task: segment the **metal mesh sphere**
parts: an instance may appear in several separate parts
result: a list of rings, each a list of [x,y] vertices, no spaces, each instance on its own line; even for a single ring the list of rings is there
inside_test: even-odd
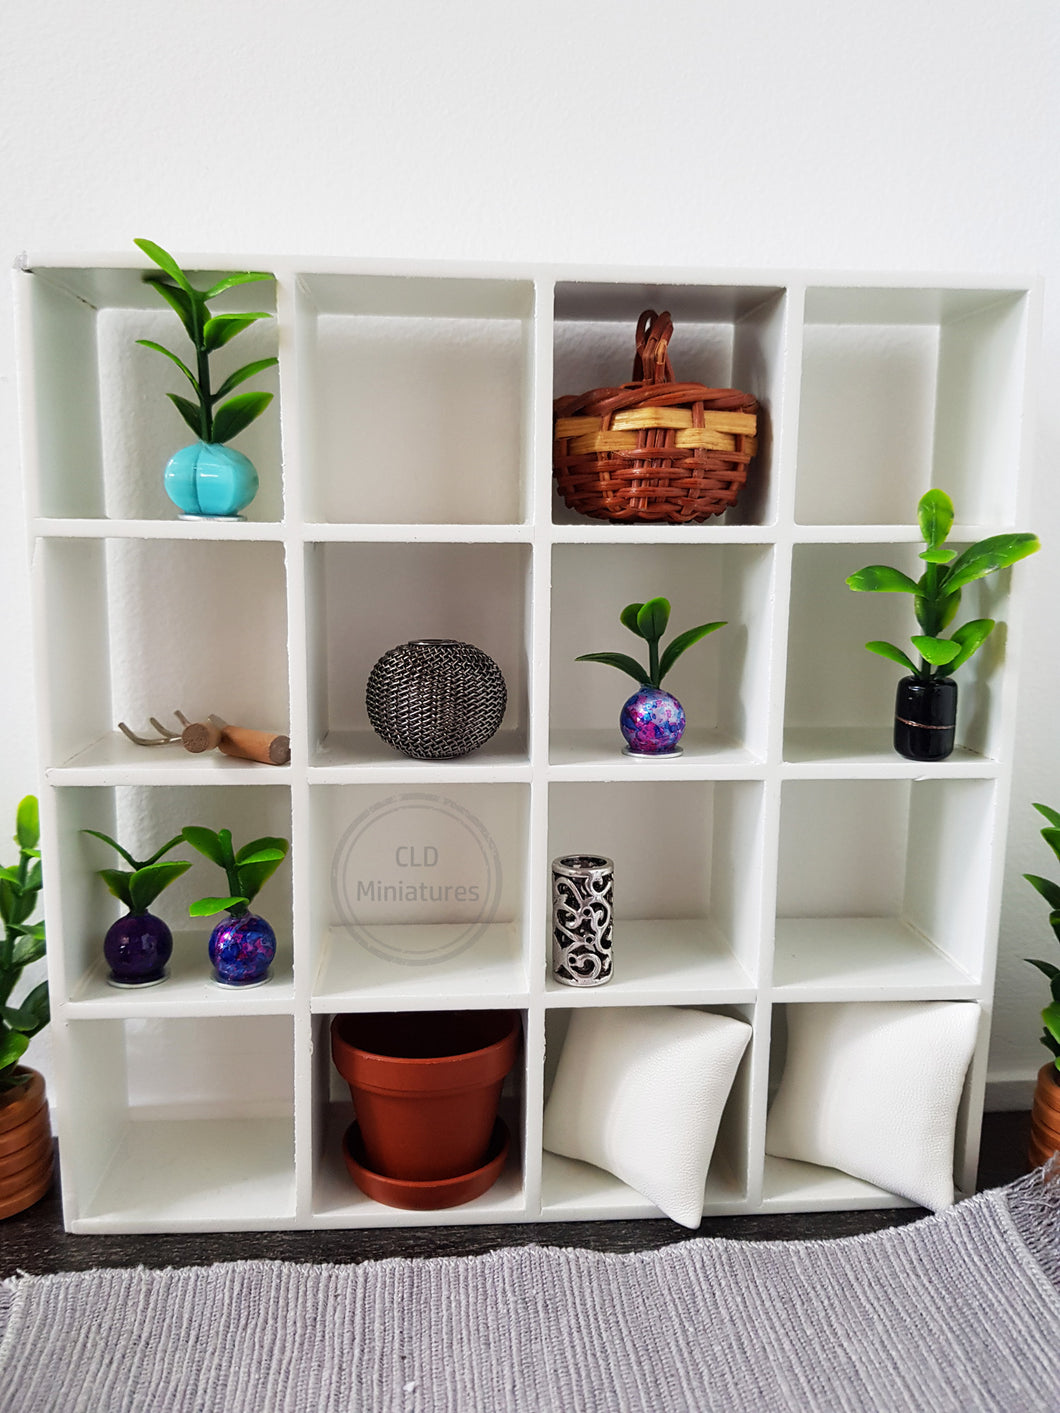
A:
[[[392,648],[380,658],[371,671],[366,688],[366,705],[371,725],[385,742],[416,759],[447,759],[462,756],[484,745],[498,729],[507,706],[506,684],[498,666],[488,655],[472,645],[449,640],[418,640]]]

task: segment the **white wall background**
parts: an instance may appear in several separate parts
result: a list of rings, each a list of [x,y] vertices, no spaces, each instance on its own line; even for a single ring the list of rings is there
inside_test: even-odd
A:
[[[10,266],[20,253],[127,251],[133,236],[148,234],[176,252],[278,253],[1036,274],[1047,279],[1034,527],[1047,549],[1019,571],[1033,581],[1036,600],[1026,627],[1034,645],[1023,687],[991,1076],[995,1082],[1029,1077],[1045,1057],[1037,1043],[1042,986],[1020,959],[1053,946],[1042,906],[1018,874],[1048,867],[1029,802],[1060,802],[1056,604],[1060,598],[1060,250],[1057,86],[1060,10],[1053,0],[862,0],[673,0],[656,7],[630,0],[448,0],[374,0],[190,0],[164,5],[155,0],[41,0],[8,12],[0,55],[0,266]],[[0,837],[7,838],[16,800],[33,787],[31,694],[24,631],[28,610],[17,447],[12,324],[8,281],[0,278],[0,592],[5,630],[0,672]]]

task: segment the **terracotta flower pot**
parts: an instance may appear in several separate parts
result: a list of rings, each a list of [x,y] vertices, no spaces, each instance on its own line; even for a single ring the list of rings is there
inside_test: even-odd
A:
[[[43,1077],[34,1070],[20,1067],[16,1073],[26,1076],[26,1083],[0,1093],[0,1220],[25,1210],[45,1195],[51,1184],[53,1172],[53,1152],[48,1108]]]
[[[1044,1163],[1056,1152],[1060,1151],[1060,1073],[1051,1061],[1043,1066],[1038,1074],[1031,1114],[1031,1131],[1028,1155],[1032,1166],[1037,1167]]]
[[[336,1016],[332,1023],[332,1053],[337,1068],[349,1085],[365,1154],[372,1171],[385,1177],[422,1181],[456,1178],[481,1168],[490,1147],[503,1080],[515,1063],[520,1021],[515,1011],[380,1013]]]

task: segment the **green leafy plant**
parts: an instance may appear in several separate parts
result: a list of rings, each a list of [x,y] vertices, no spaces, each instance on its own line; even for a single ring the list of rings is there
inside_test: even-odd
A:
[[[918,581],[892,567],[872,564],[845,579],[851,590],[907,593],[913,595],[915,616],[922,632],[910,639],[919,656],[919,666],[901,649],[885,641],[869,641],[865,648],[904,667],[908,672],[925,680],[950,676],[974,654],[996,626],[994,620],[986,618],[970,620],[947,636],[943,636],[958,611],[964,586],[1017,562],[1040,549],[1038,537],[1029,533],[1002,534],[977,542],[960,553],[944,547],[954,521],[954,507],[948,495],[940,490],[930,490],[918,503],[918,523],[926,546],[920,557],[927,565]]]
[[[671,609],[668,599],[657,597],[645,603],[631,603],[621,611],[620,622],[648,645],[648,666],[646,670],[637,660],[626,654],[608,652],[583,654],[576,661],[597,662],[612,666],[628,674],[640,685],[650,685],[657,688],[682,654],[690,647],[709,634],[726,625],[726,621],[711,622],[685,631],[673,639],[660,657],[660,642],[668,626]]]
[[[17,1007],[10,1004],[11,995],[24,968],[44,957],[46,947],[44,920],[31,921],[38,905],[42,884],[40,855],[38,802],[34,796],[26,796],[17,807],[15,842],[18,847],[18,861],[14,866],[0,868],[0,920],[3,926],[3,937],[0,941],[0,1093],[23,1082],[25,1077],[15,1071],[32,1037],[47,1025],[50,1018],[47,982],[42,982],[31,990]]]
[[[230,896],[210,896],[197,901],[189,907],[190,916],[209,916],[225,910],[237,917],[245,915],[253,898],[287,855],[289,845],[286,839],[275,837],[263,837],[252,841],[236,852],[233,847],[231,831],[225,829],[215,832],[205,827],[189,826],[183,830],[183,839],[225,872]]]
[[[115,869],[98,870],[98,874],[112,894],[122,902],[131,913],[144,914],[159,894],[192,866],[189,861],[158,862],[162,857],[185,839],[180,833],[165,844],[146,860],[137,860],[114,839],[97,830],[85,829],[81,831],[101,840],[115,850],[130,865],[130,871]]]
[[[1044,1028],[1041,1041],[1053,1056],[1056,1069],[1060,1072],[1060,967],[1044,960],[1025,958],[1027,962],[1044,974],[1049,981],[1051,990],[1051,1001],[1041,1013]],[[1034,874],[1024,874],[1026,879],[1046,901],[1049,907],[1049,924],[1060,943],[1060,884]],[[1049,822],[1040,834],[1060,861],[1060,812],[1037,802],[1034,807]]]
[[[176,312],[194,347],[196,363],[195,373],[173,351],[151,340],[141,339],[136,343],[162,354],[178,367],[196,394],[195,402],[173,393],[167,394],[191,430],[205,443],[222,444],[236,436],[263,412],[273,398],[271,393],[256,391],[229,396],[238,385],[278,363],[276,356],[252,361],[230,374],[216,391],[212,390],[210,356],[258,320],[273,317],[266,312],[209,313],[208,302],[234,286],[274,278],[266,272],[230,272],[206,290],[196,289],[173,257],[152,241],[137,238],[134,243],[160,268],[162,274],[148,273],[144,277]]]

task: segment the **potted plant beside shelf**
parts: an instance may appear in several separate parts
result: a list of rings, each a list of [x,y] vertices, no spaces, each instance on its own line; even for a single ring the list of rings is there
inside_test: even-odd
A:
[[[662,689],[662,681],[683,653],[702,638],[726,625],[724,621],[711,622],[685,631],[672,640],[660,657],[660,644],[669,622],[671,607],[668,599],[657,597],[643,603],[631,603],[621,611],[620,622],[648,645],[648,669],[627,654],[614,652],[589,653],[577,657],[577,661],[604,663],[628,674],[638,683],[638,690],[623,705],[620,716],[620,730],[627,743],[624,754],[655,758],[682,754],[679,742],[686,726],[685,712],[677,698]]]
[[[916,619],[922,631],[910,639],[919,656],[918,666],[902,649],[879,639],[865,644],[867,649],[908,669],[908,674],[899,681],[895,703],[894,748],[901,756],[921,762],[946,759],[954,749],[958,692],[953,675],[979,649],[996,626],[990,618],[972,619],[945,636],[958,611],[964,587],[1013,564],[1041,548],[1037,536],[1030,533],[1001,534],[975,543],[959,553],[944,546],[955,519],[951,498],[941,490],[930,490],[918,502],[918,522],[925,546],[920,556],[927,566],[918,581],[890,566],[870,565],[845,579],[851,590],[912,594]]]
[[[217,832],[201,826],[187,826],[183,831],[183,839],[224,871],[229,889],[228,896],[209,896],[192,903],[188,911],[192,917],[211,916],[223,911],[228,915],[213,928],[208,945],[209,956],[214,968],[214,978],[220,985],[243,988],[262,984],[267,981],[276,950],[276,938],[273,928],[265,919],[250,911],[249,905],[286,856],[290,845],[286,839],[269,836],[255,839],[235,852],[231,832],[225,828]]]
[[[13,866],[0,868],[0,922],[4,931],[0,944],[0,1219],[27,1209],[43,1196],[52,1181],[53,1153],[50,1123],[43,1075],[20,1063],[31,1039],[47,1025],[50,1017],[47,981],[41,982],[29,991],[18,1006],[11,1003],[12,993],[26,967],[44,957],[46,945],[44,920],[33,921],[42,887],[37,799],[27,795],[17,807],[15,840],[19,857]]]
[[[160,893],[192,866],[188,861],[160,862],[163,856],[183,841],[183,835],[177,834],[146,860],[137,860],[115,840],[100,831],[85,828],[84,833],[94,836],[114,849],[130,865],[130,870],[104,869],[97,872],[109,890],[127,908],[127,913],[112,924],[105,935],[103,951],[110,968],[108,984],[120,988],[135,988],[156,985],[165,979],[173,947],[172,931],[163,920],[148,910]]]
[[[1027,958],[1027,962],[1045,975],[1050,984],[1051,1000],[1041,1013],[1043,1025],[1042,1042],[1053,1058],[1038,1071],[1033,1103],[1029,1156],[1032,1166],[1039,1166],[1060,1150],[1060,967],[1044,960]],[[1025,878],[1045,900],[1049,907],[1049,922],[1056,937],[1060,942],[1060,884],[1035,874],[1024,874]],[[1060,860],[1060,812],[1039,803],[1033,806],[1047,821],[1047,826],[1041,830],[1041,836]]]
[[[212,386],[210,356],[258,320],[272,317],[266,312],[235,312],[211,314],[208,302],[237,285],[272,279],[268,272],[229,272],[206,290],[196,289],[171,254],[152,241],[137,238],[134,243],[159,267],[160,274],[150,272],[144,277],[176,312],[192,344],[195,356],[194,373],[175,352],[152,340],[141,339],[136,342],[165,356],[180,370],[195,394],[194,401],[171,392],[167,395],[198,440],[175,453],[164,470],[165,492],[186,518],[242,518],[238,513],[253,500],[259,485],[258,471],[245,455],[226,444],[265,411],[273,394],[256,390],[232,395],[239,385],[278,363],[276,356],[255,360],[230,373],[216,390]]]

